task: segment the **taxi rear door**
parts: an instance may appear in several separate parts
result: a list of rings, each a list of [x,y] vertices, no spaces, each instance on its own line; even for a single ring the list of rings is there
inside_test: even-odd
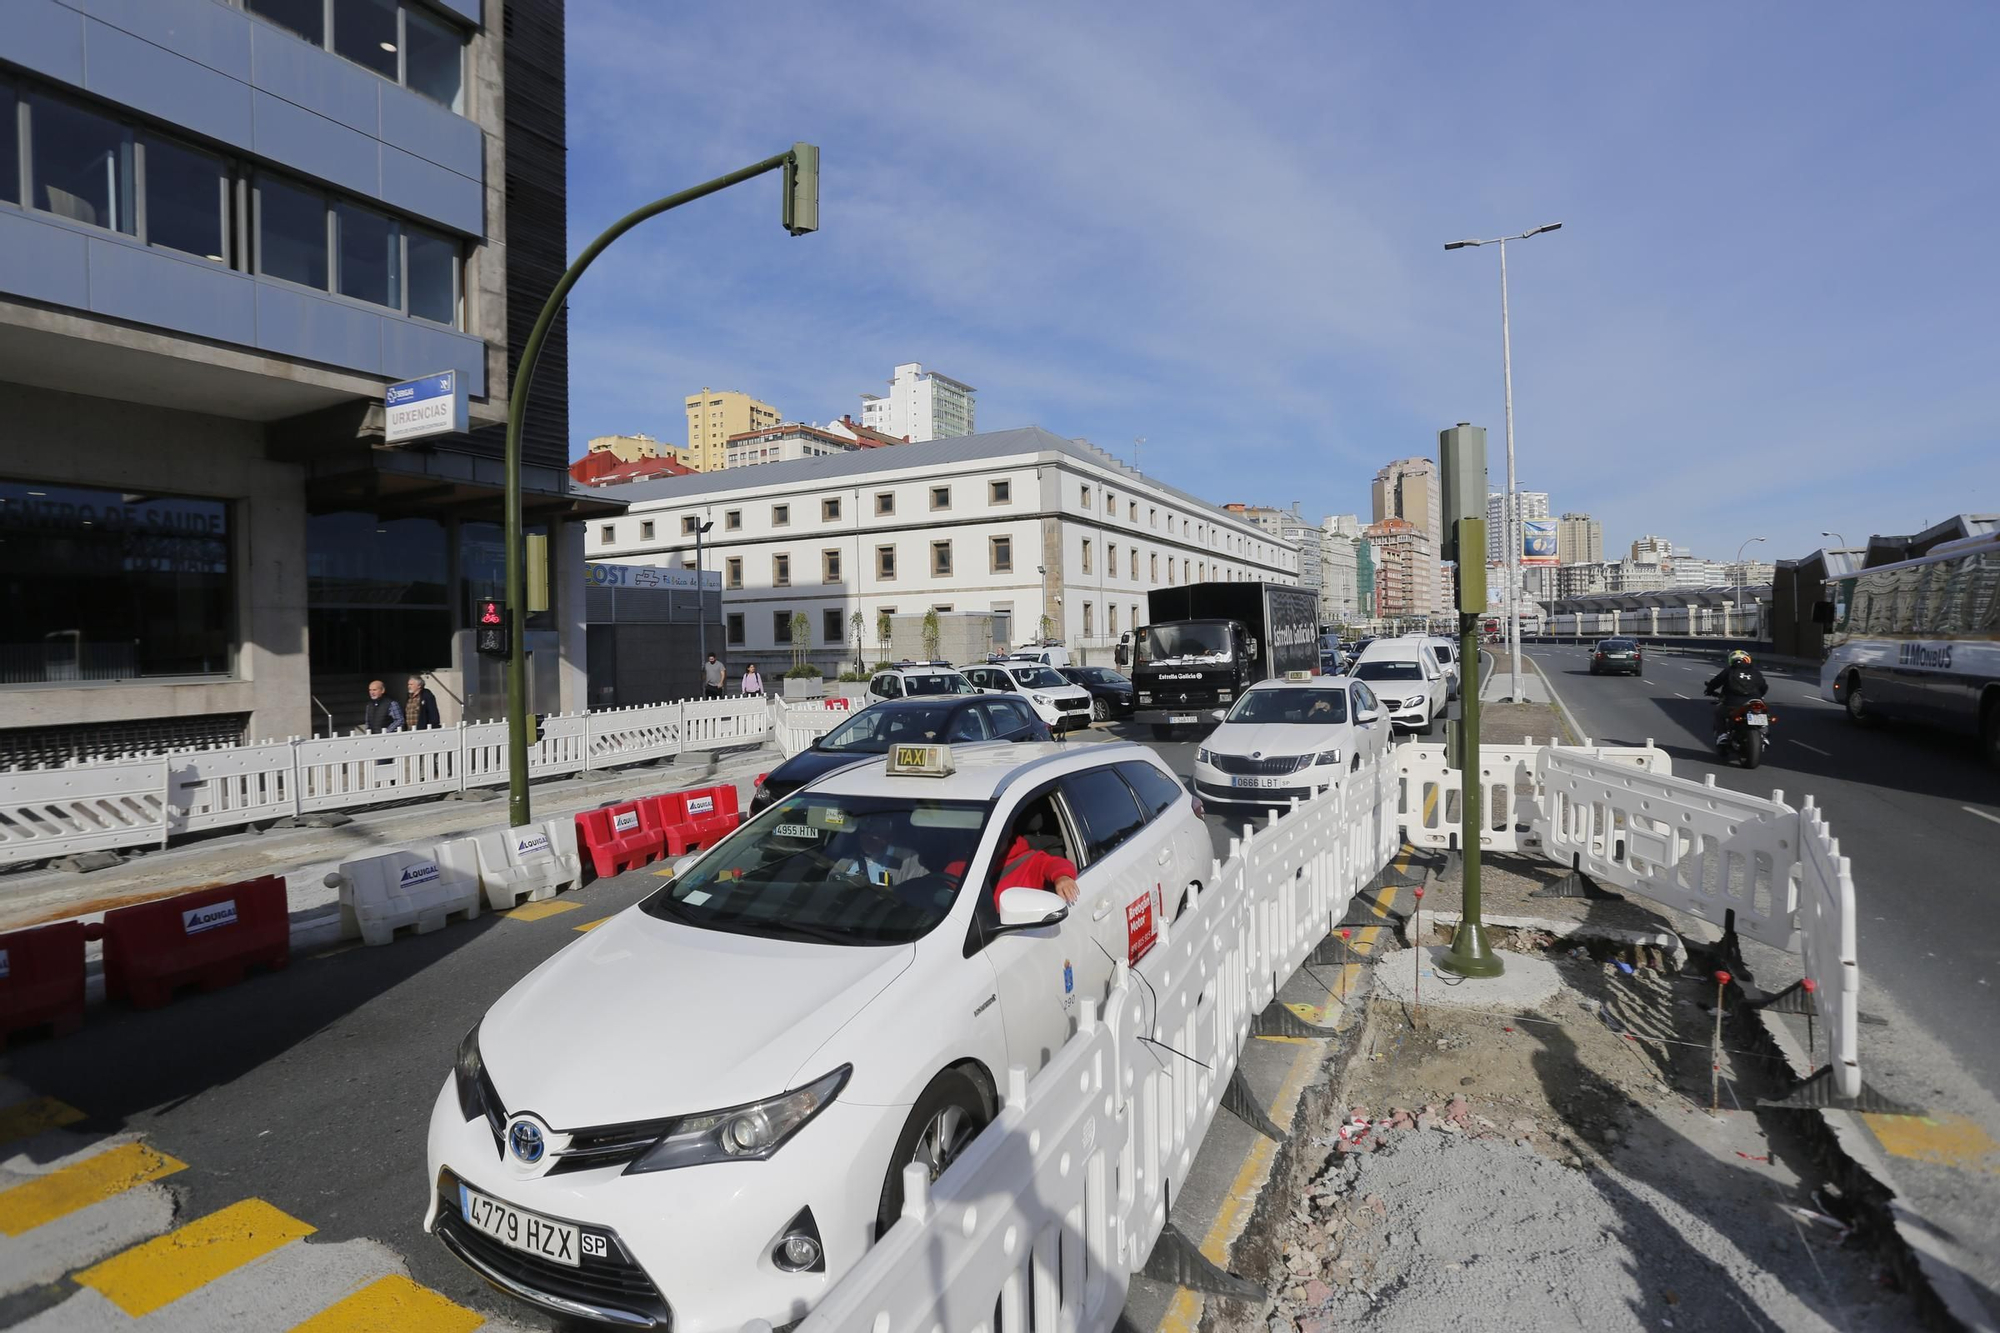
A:
[[[1102,968],[1102,989],[1090,992],[1100,1000],[1107,994],[1115,961],[1134,961],[1153,945],[1166,881],[1179,873],[1174,845],[1163,827],[1151,824],[1128,783],[1109,764],[1064,776],[1058,784],[1084,842],[1080,863],[1078,908],[1092,925],[1096,947],[1094,963]]]

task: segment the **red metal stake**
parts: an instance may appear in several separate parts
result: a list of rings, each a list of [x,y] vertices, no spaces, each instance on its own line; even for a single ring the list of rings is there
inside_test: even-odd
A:
[[[1421,907],[1425,890],[1421,887],[1417,887],[1413,890],[1416,901],[1414,911],[1413,955],[1415,967],[1414,984],[1414,1010],[1420,1014],[1421,1003],[1422,938],[1421,921]]]
[[[1719,1112],[1720,1059],[1722,1038],[1722,1022],[1725,991],[1732,975],[1726,971],[1717,971],[1714,975],[1718,987],[1715,1008],[1714,1032],[1711,1052],[1712,1068],[1711,1113]]]
[[[1339,972],[1340,994],[1343,1005],[1345,1001],[1345,970],[1352,958],[1351,933],[1350,929],[1341,929],[1338,933],[1344,944],[1343,959]]]
[[[1816,982],[1811,978],[1804,978],[1801,984],[1810,999],[1807,1007],[1809,1075],[1816,1072],[1815,1014],[1816,1004],[1810,1000],[1817,988]]]

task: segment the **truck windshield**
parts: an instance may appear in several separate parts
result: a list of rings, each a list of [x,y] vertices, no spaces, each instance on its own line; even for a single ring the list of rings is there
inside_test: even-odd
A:
[[[1217,663],[1230,660],[1230,632],[1227,623],[1182,623],[1151,626],[1145,630],[1145,662],[1160,664],[1197,661]]]

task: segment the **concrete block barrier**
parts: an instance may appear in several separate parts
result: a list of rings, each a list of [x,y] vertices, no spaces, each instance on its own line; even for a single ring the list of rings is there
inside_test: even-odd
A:
[[[478,875],[445,868],[431,851],[398,850],[341,863],[339,869],[327,876],[326,884],[339,890],[342,938],[359,938],[369,945],[387,945],[399,929],[411,926],[419,935],[442,928],[451,916],[462,914],[468,921],[479,915],[483,894]]]
[[[572,820],[556,819],[510,828],[488,830],[438,846],[438,864],[449,873],[474,877],[481,884],[487,906],[494,910],[509,910],[524,900],[539,901],[576,885],[581,875],[581,862],[576,850]]]

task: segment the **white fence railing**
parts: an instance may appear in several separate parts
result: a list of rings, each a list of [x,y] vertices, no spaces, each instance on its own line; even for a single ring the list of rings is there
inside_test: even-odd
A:
[[[1542,806],[1537,762],[1543,745],[1481,746],[1482,802],[1481,846],[1489,851],[1541,851],[1538,813]],[[1464,788],[1464,771],[1447,765],[1444,745],[1410,743],[1393,750],[1402,784],[1402,816],[1406,840],[1418,848],[1448,848],[1458,844]],[[1588,746],[1564,750],[1629,765],[1654,774],[1671,774],[1671,757],[1649,742],[1644,747]]]
[[[1801,869],[1798,906],[1805,977],[1814,981],[1816,1008],[1826,1021],[1832,1048],[1832,1075],[1837,1090],[1844,1096],[1859,1096],[1862,1084],[1858,1055],[1858,1040],[1860,975],[1856,938],[1855,892],[1848,858],[1839,853],[1839,844],[1809,796],[1799,813]]]
[[[448,793],[508,782],[506,723],[480,722],[430,730],[277,741],[131,757],[50,769],[0,771],[0,866],[88,851],[161,844],[176,834],[231,827],[289,816]],[[614,768],[700,750],[762,742],[772,731],[771,706],[761,697],[682,701],[545,718],[528,758],[531,779]]]
[[[991,1329],[1002,1328],[1109,1330],[1119,1317],[1132,1276],[1144,1265],[1217,1110],[1255,1015],[1344,914],[1352,897],[1388,862],[1396,840],[1396,778],[1387,761],[1375,761],[1264,829],[1252,831],[1135,968],[1121,965],[1101,1016],[1084,1001],[1078,1032],[1038,1074],[1010,1070],[1004,1110],[933,1186],[919,1168],[906,1172],[904,1216],[808,1317],[800,1332]]]
[[[775,726],[777,744],[785,757],[790,758],[808,748],[816,737],[823,735],[853,715],[849,710],[829,705],[826,701],[816,700],[807,702],[777,703],[778,715]]]

